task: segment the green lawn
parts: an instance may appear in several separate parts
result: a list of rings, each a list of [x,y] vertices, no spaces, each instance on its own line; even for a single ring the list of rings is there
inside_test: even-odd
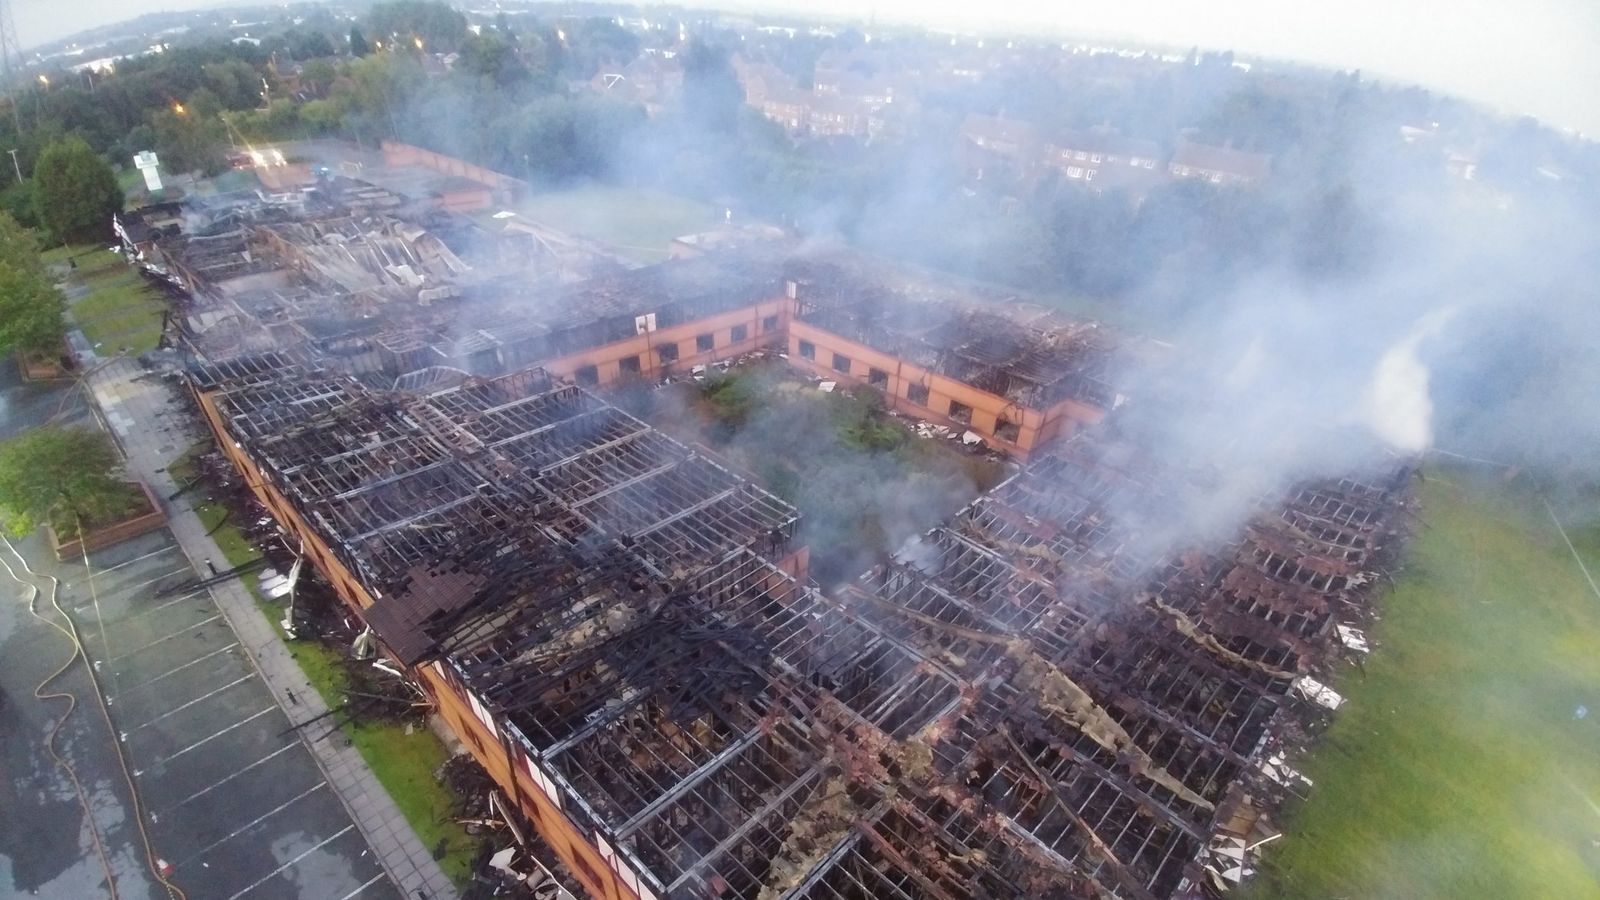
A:
[[[613,246],[623,255],[641,262],[655,262],[667,258],[670,241],[679,236],[706,231],[722,223],[721,212],[701,203],[661,191],[594,185],[534,195],[517,207],[517,211],[529,218],[556,229],[594,239]]]
[[[146,198],[145,184],[143,175],[137,168],[127,167],[116,172],[117,183],[125,198],[125,208],[132,209],[141,206]]]
[[[83,266],[84,258],[98,253],[102,253],[115,258],[117,254],[110,254],[102,244],[76,244],[74,245],[58,245],[45,248],[40,252],[40,257],[47,266],[58,267],[57,271],[63,275],[67,270],[67,262],[69,258],[79,258],[79,264]]]
[[[711,373],[704,381],[679,383],[667,391],[630,391],[612,398],[679,438],[708,446],[767,489],[798,508],[801,516],[797,542],[811,548],[811,575],[826,586],[856,576],[917,533],[938,523],[1009,474],[1006,465],[962,451],[951,441],[916,438],[903,421],[886,415],[881,398],[866,388],[825,392],[776,362]]]
[[[407,735],[405,726],[389,722],[346,723],[342,729],[412,826],[423,844],[437,853],[442,844],[441,868],[458,886],[467,883],[478,842],[450,818],[451,792],[433,776],[449,755],[444,745],[428,728],[417,726]],[[283,606],[262,598],[251,575],[241,579],[319,694],[331,708],[343,704],[348,682],[340,651],[314,641],[289,641],[282,628]],[[232,567],[254,560],[259,554],[237,527],[227,522],[211,534]],[[226,517],[226,506],[211,502],[195,490],[185,495],[208,531]],[[204,441],[168,468],[181,487],[195,477],[195,458],[211,448]]]
[[[1384,616],[1373,634],[1379,644],[1364,669],[1341,684],[1349,700],[1303,770],[1316,783],[1308,803],[1288,813],[1289,833],[1271,849],[1251,898],[1600,898],[1600,604],[1533,491],[1451,470],[1433,470],[1421,491],[1424,525],[1415,536],[1398,586],[1380,601]],[[1574,532],[1592,572],[1600,573],[1600,529]]]
[[[162,318],[167,305],[159,291],[146,282],[140,273],[127,265],[121,256],[102,247],[56,248],[44,257],[71,281],[87,288],[86,294],[69,302],[70,315],[89,341],[104,356],[123,350],[133,355],[153,350],[160,340]],[[76,270],[63,270],[62,265],[70,254],[77,264]]]

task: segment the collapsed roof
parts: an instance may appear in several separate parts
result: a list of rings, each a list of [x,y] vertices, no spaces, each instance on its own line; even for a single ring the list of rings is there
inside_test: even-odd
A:
[[[795,526],[794,510],[710,460],[579,389],[532,371],[498,379],[416,379],[416,392],[385,390],[325,367],[278,358],[197,368],[191,381],[213,397],[229,434],[376,599],[367,619],[402,662],[442,664],[526,751],[582,834],[599,834],[657,896],[866,898],[1145,897],[1216,891],[1239,879],[1288,778],[1277,755],[1325,711],[1327,670],[1346,653],[1341,630],[1359,627],[1373,577],[1393,551],[1403,479],[1312,481],[1264,501],[1250,525],[1221,546],[1173,551],[1142,540],[1186,482],[1103,431],[1046,455],[842,590],[826,594],[777,566]]]

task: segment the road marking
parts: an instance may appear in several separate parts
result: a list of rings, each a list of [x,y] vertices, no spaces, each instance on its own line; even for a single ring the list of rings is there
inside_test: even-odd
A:
[[[193,699],[146,722],[132,729],[135,732],[158,722],[166,718],[246,681],[254,677],[254,673],[250,672],[229,683]]]
[[[157,761],[157,764],[164,764],[218,737],[273,711],[277,710],[277,706],[273,705],[190,745],[168,756]]]
[[[340,899],[341,900],[350,900],[365,891],[366,889],[384,878],[384,874],[381,872],[371,879]]]
[[[103,569],[98,570],[101,575],[105,574],[134,563],[178,549],[178,545],[174,543],[152,552]]]
[[[192,567],[185,565],[179,568],[169,571],[150,579],[131,585],[114,587],[112,592],[130,596],[140,589],[182,573],[194,574]],[[103,576],[104,572],[96,572],[95,577]]]
[[[241,645],[236,641],[223,647],[205,654],[200,657],[169,670],[148,680],[121,690],[117,697],[124,697],[127,693],[150,685],[160,681],[165,678],[217,655],[231,650]]]
[[[262,878],[231,896],[228,900],[237,900],[296,864],[301,860],[322,847],[352,830],[355,826],[351,824],[303,852]]]
[[[317,784],[256,818],[223,837],[190,855],[176,866],[181,867],[202,857],[217,847],[235,838],[269,818],[284,810],[298,801],[327,786],[325,782],[319,781]]]
[[[124,625],[152,613],[158,612],[175,604],[201,596],[206,593],[203,588],[182,595],[154,607],[140,610],[124,618],[116,620],[116,625]],[[76,612],[82,613],[94,608],[93,602],[75,608]]]
[[[106,662],[116,662],[141,652],[180,635],[216,621],[222,617],[219,613],[206,619],[133,650],[111,658]]]
[[[301,746],[299,742],[292,742],[238,770],[233,772],[216,782],[193,793],[164,812],[171,812],[175,811],[191,801],[204,795],[239,776],[296,747]]]

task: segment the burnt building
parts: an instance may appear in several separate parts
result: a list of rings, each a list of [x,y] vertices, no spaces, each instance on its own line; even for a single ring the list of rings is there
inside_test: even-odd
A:
[[[593,897],[952,898],[1209,895],[1223,890],[1247,873],[1276,803],[1296,776],[1281,761],[1331,703],[1325,683],[1363,619],[1365,596],[1394,539],[1394,483],[1312,482],[1262,502],[1258,516],[1226,545],[1176,551],[1145,539],[1186,482],[1108,433],[1084,434],[1036,457],[1025,469],[842,590],[826,594],[804,580],[804,550],[791,546],[794,511],[706,456],[541,371],[377,390],[329,365],[272,356],[196,367],[189,381],[219,444],[272,515],[435,702],[439,713]]]
[[[442,718],[592,897],[846,900],[1217,896],[1249,875],[1280,800],[1300,779],[1285,763],[1340,701],[1327,684],[1361,642],[1371,590],[1398,547],[1404,481],[1396,470],[1305,482],[1258,500],[1246,525],[1198,547],[1171,539],[1170,519],[1208,492],[1207,474],[1148,454],[1118,428],[1113,336],[983,286],[953,283],[837,248],[759,240],[651,266],[567,278],[500,268],[498,253],[462,239],[450,214],[340,208],[314,223],[278,212],[237,215],[159,250],[209,298],[187,316],[227,315],[193,336],[188,385],[221,450],[268,512],[434,703]],[[670,438],[603,400],[611,385],[675,377],[762,348],[820,377],[871,385],[895,408],[969,429],[1028,463],[1016,474],[843,587],[825,592],[809,580],[794,509],[701,450]]]

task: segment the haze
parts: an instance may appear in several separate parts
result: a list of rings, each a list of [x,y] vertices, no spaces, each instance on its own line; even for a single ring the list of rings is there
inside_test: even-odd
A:
[[[1600,134],[1600,63],[1600,4],[1585,0],[1355,0],[1284,3],[1273,0],[1232,0],[1204,5],[1178,0],[1137,0],[1116,4],[1063,4],[1054,0],[993,0],[983,3],[924,3],[917,0],[879,0],[870,7],[848,0],[711,1],[702,5],[747,11],[768,10],[851,18],[867,15],[879,22],[906,22],[967,30],[1046,27],[1068,34],[1275,56],[1344,69],[1359,68],[1373,76],[1414,83],[1491,105],[1505,112],[1536,117],[1557,128]],[[39,0],[12,0],[22,46],[61,38],[95,25],[163,9],[200,9],[225,5],[203,0],[74,0],[66,4]]]

